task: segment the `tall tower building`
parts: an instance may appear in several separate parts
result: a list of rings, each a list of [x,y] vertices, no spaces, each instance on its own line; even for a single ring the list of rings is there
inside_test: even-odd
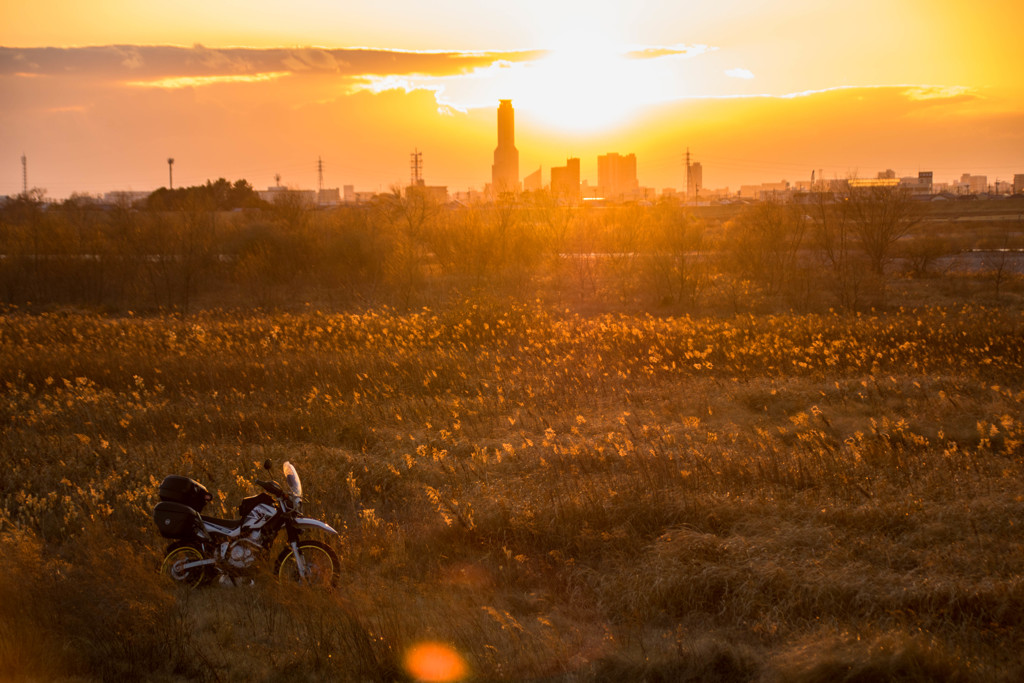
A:
[[[494,162],[492,166],[492,189],[495,194],[506,192],[518,192],[520,188],[519,183],[519,155],[514,143],[514,110],[510,100],[499,100],[497,115],[498,144],[494,152]]]
[[[598,185],[604,197],[610,201],[627,201],[635,198],[639,188],[636,157],[633,153],[623,156],[616,153],[610,153],[598,157]]]

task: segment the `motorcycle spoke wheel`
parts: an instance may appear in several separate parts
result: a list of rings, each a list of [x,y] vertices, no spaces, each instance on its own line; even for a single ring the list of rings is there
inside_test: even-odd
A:
[[[340,574],[340,564],[336,553],[331,547],[318,541],[300,541],[298,548],[307,569],[307,576],[305,581],[300,576],[298,566],[294,552],[288,547],[278,559],[276,575],[280,582],[295,582],[318,587],[329,588],[336,585]]]
[[[183,565],[204,559],[202,552],[193,545],[181,545],[169,549],[162,562],[160,573],[178,585],[192,588],[197,587],[203,583],[207,576],[207,566],[185,568]]]

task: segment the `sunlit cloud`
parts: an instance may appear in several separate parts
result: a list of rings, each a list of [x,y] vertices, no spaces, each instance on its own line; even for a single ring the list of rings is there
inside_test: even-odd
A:
[[[712,46],[701,44],[689,45],[682,44],[671,46],[652,46],[632,49],[624,53],[624,56],[629,59],[655,59],[667,57],[693,57],[717,50],[718,48]]]
[[[775,96],[784,99],[789,99],[805,97],[834,92],[857,90],[886,90],[900,93],[908,99],[916,101],[973,97],[977,96],[975,89],[964,86],[943,86],[899,84],[895,85],[843,85],[788,93]],[[765,97],[772,97],[772,95],[759,95]]]
[[[923,85],[905,88],[904,94],[911,100],[933,100],[963,98],[976,96],[974,89],[964,86],[932,86]]]
[[[242,83],[260,83],[274,80],[291,75],[288,71],[246,75],[202,76],[189,76],[173,77],[147,81],[135,81],[127,82],[126,85],[133,87],[176,89],[200,87],[223,84]]]
[[[682,63],[715,49],[705,45],[681,45],[643,49],[626,49],[607,45],[581,34],[564,40],[564,46],[516,60],[499,60],[455,74],[439,75],[424,73],[404,76],[363,74],[351,86],[350,92],[427,91],[433,93],[440,107],[462,112],[474,109],[493,107],[497,99],[512,99],[518,111],[530,114],[557,128],[579,132],[599,129],[627,120],[645,107],[680,99],[692,94],[693,81],[680,71]]]
[[[732,78],[745,79],[752,79],[756,76],[749,70],[744,68],[734,68],[726,71],[726,75]]]

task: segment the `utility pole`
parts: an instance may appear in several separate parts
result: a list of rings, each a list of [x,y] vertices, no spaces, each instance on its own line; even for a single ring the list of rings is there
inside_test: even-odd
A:
[[[169,189],[173,191],[173,170],[174,158],[168,158],[167,160],[169,168]]]
[[[24,152],[21,157],[21,161],[23,169],[23,194],[26,198],[28,196],[27,187],[27,158]]]
[[[318,156],[318,199],[323,193],[323,169],[322,158]]]
[[[419,186],[423,184],[422,177],[422,153],[416,150],[410,155],[411,159],[411,186]]]
[[[690,196],[691,178],[690,180],[691,171],[690,152],[688,147],[687,147],[685,159],[686,169],[686,198],[688,202],[692,200]]]

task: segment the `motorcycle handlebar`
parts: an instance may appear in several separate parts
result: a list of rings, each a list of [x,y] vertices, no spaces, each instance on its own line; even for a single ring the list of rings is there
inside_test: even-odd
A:
[[[279,485],[273,481],[258,480],[258,478],[255,483],[263,488],[268,491],[275,494],[280,494],[284,492]]]

